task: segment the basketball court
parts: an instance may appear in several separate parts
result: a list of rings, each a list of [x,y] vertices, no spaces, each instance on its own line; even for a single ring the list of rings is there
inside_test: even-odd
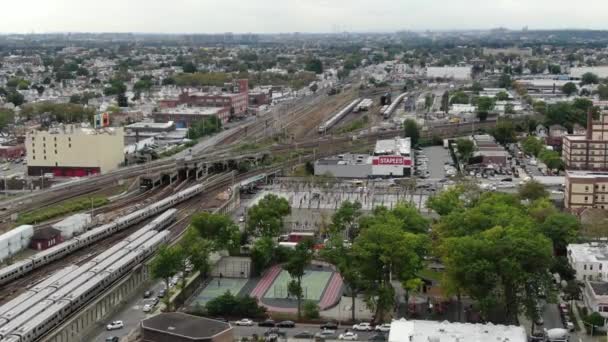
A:
[[[210,282],[196,297],[192,302],[191,306],[200,305],[204,306],[208,301],[224,294],[226,291],[230,291],[234,295],[238,295],[247,283],[249,279],[237,278],[213,278]]]
[[[320,301],[324,291],[328,284],[333,272],[329,271],[306,270],[302,279],[303,299],[307,300]],[[270,299],[286,299],[288,296],[287,288],[289,283],[292,279],[288,272],[283,269],[275,279],[271,286],[265,293],[263,298]]]

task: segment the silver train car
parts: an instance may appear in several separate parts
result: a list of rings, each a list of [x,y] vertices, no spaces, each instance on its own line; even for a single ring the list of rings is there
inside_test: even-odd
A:
[[[199,184],[188,188],[181,191],[176,194],[154,203],[132,213],[117,219],[110,223],[92,229],[66,242],[61,243],[46,250],[35,254],[31,257],[24,259],[4,268],[0,269],[0,285],[5,284],[47,264],[63,257],[77,250],[90,245],[121,230],[138,223],[146,219],[170,208],[201,193],[205,189],[204,185]],[[162,218],[157,218],[168,224],[175,220],[175,210]]]
[[[69,291],[62,291],[61,297],[58,295],[40,302],[12,321],[0,328],[0,342],[31,342],[35,341],[52,329],[58,324],[109,287],[112,283],[126,274],[134,267],[157,250],[160,245],[169,241],[170,234],[167,230],[157,234],[134,251],[128,253],[106,269],[93,276],[76,288]]]

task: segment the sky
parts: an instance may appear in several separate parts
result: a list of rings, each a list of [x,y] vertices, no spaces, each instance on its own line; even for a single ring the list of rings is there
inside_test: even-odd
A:
[[[530,29],[554,29],[569,28],[592,29],[608,29],[608,0],[586,0],[581,2],[569,0],[0,0],[0,32],[5,33],[94,32],[190,33],[222,33],[333,32],[341,31],[360,32],[382,32],[402,30],[445,30],[484,29],[500,27],[520,29],[527,25]]]

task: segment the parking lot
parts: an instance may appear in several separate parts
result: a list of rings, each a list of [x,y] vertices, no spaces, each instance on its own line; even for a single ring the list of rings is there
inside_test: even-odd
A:
[[[452,160],[449,154],[449,151],[441,146],[431,146],[422,149],[421,151],[416,151],[416,169],[420,178],[427,178],[436,180],[441,179],[446,177],[446,163],[452,163]]]

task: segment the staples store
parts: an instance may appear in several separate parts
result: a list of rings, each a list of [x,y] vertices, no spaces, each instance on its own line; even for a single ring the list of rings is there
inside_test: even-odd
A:
[[[411,158],[400,156],[394,155],[396,156],[374,156],[372,159],[372,176],[377,177],[408,177],[412,175],[412,162]]]

